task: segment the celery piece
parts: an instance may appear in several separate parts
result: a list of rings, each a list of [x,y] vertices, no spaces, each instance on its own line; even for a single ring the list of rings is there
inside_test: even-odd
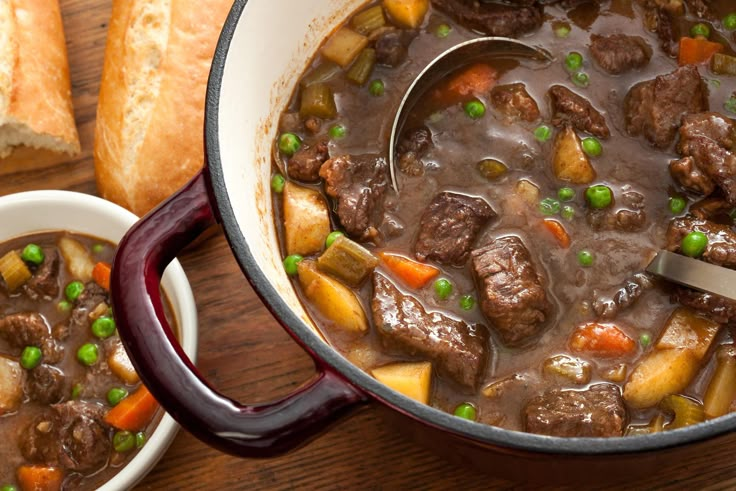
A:
[[[332,90],[326,85],[322,83],[315,83],[302,88],[301,93],[300,115],[303,117],[315,116],[323,119],[332,119],[337,115],[337,111]]]
[[[660,407],[664,412],[674,413],[674,418],[670,423],[665,426],[665,430],[676,429],[705,421],[705,415],[703,407],[700,403],[686,397],[679,395],[667,395],[660,403]]]
[[[720,53],[717,53],[712,56],[711,61],[711,70],[715,73],[721,75],[729,75],[736,76],[736,57]]]
[[[351,23],[354,30],[360,34],[367,35],[377,29],[385,26],[386,22],[382,7],[378,5],[359,13],[352,18]]]
[[[32,274],[18,252],[15,250],[11,250],[0,259],[0,274],[4,280],[9,292],[13,292],[31,278]]]
[[[306,74],[300,81],[301,86],[304,87],[317,83],[324,83],[330,80],[335,76],[342,71],[341,67],[332,61],[325,60]]]
[[[365,48],[347,72],[346,76],[348,80],[360,86],[364,85],[372,73],[376,60],[376,51],[371,48]]]
[[[378,260],[366,249],[360,245],[344,236],[338,236],[329,248],[327,248],[317,261],[318,268],[322,271],[331,275],[343,281],[348,285],[356,287],[360,285],[378,264]]]

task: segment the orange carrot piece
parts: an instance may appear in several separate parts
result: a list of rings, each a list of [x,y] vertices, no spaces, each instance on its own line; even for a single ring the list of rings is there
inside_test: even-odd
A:
[[[691,64],[698,64],[708,62],[715,53],[721,52],[724,48],[723,44],[715,42],[702,38],[696,38],[684,37],[680,39],[678,64],[681,66]]]
[[[446,107],[461,102],[465,102],[471,99],[475,96],[488,93],[494,85],[497,79],[498,75],[497,71],[486,63],[477,63],[470,66],[451,78],[437,89],[433,93],[433,98],[436,103]]]
[[[134,393],[125,398],[109,411],[104,418],[106,422],[117,429],[131,431],[140,431],[144,429],[152,419],[159,406],[155,399],[145,386],[141,385]]]
[[[439,275],[440,271],[438,268],[415,261],[399,255],[381,252],[378,255],[386,266],[405,283],[409,286],[416,289],[424,287],[430,280]]]
[[[573,351],[594,353],[600,356],[607,357],[613,357],[625,355],[631,353],[636,347],[635,341],[627,335],[619,328],[612,324],[606,324],[594,322],[579,326],[573,333],[570,342],[570,347]]]
[[[17,480],[22,491],[60,491],[64,476],[61,469],[54,467],[38,465],[21,465],[17,471]]]
[[[543,223],[545,227],[555,238],[559,243],[561,247],[566,248],[570,246],[571,241],[570,237],[568,233],[564,227],[559,221],[552,219],[544,219]]]
[[[110,290],[110,285],[111,265],[107,263],[103,262],[98,262],[94,267],[92,272],[93,280],[100,286],[106,290]]]

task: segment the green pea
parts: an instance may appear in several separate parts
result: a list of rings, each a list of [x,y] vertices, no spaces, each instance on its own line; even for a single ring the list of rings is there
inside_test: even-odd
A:
[[[680,247],[683,253],[684,254],[690,257],[696,258],[701,256],[706,250],[708,243],[708,238],[704,233],[697,231],[693,231],[688,234],[682,239]]]
[[[557,37],[560,38],[567,38],[570,34],[571,30],[570,26],[565,24],[562,24],[554,28],[554,32]]]
[[[74,302],[81,294],[85,288],[84,284],[80,281],[71,281],[65,288],[65,296],[69,302]]]
[[[508,172],[508,168],[505,164],[498,160],[494,159],[484,159],[478,163],[478,169],[483,177],[489,180],[495,180],[503,176]]]
[[[136,442],[136,448],[139,449],[143,447],[146,443],[147,439],[146,434],[143,432],[139,432],[135,434]]]
[[[592,208],[599,209],[603,209],[611,205],[613,201],[613,195],[611,189],[604,185],[595,185],[588,188],[585,193],[585,199]]]
[[[539,210],[542,214],[551,216],[560,213],[561,205],[559,201],[553,198],[546,198],[541,200],[539,204]]]
[[[91,249],[94,254],[98,254],[102,253],[105,249],[105,245],[103,244],[97,243],[92,246],[92,249]]]
[[[734,13],[730,13],[723,18],[722,23],[723,27],[727,30],[731,31],[736,30],[736,12],[732,12]]]
[[[703,23],[699,23],[692,26],[690,30],[691,37],[695,38],[699,37],[710,38],[710,30],[709,26]]]
[[[45,255],[42,249],[37,244],[30,244],[26,245],[22,252],[21,257],[26,263],[29,263],[37,266],[43,263]]]
[[[289,157],[293,156],[301,147],[301,139],[294,133],[287,132],[282,134],[279,138],[278,146],[281,153]]]
[[[91,366],[97,363],[99,355],[98,348],[95,344],[90,343],[86,343],[79,348],[77,352],[77,358],[80,363],[87,366]]]
[[[603,150],[602,146],[600,142],[597,138],[593,137],[589,137],[582,140],[582,147],[584,152],[588,155],[592,157],[596,157],[600,156]]]
[[[277,173],[272,176],[271,181],[271,187],[272,191],[279,194],[283,192],[285,185],[286,181],[283,175]]]
[[[297,264],[303,260],[302,256],[297,254],[293,254],[286,257],[283,261],[283,265],[286,272],[289,276],[296,276],[298,273]]]
[[[590,82],[589,75],[584,72],[577,72],[572,75],[571,79],[575,85],[579,87],[584,88],[588,87]]]
[[[119,431],[114,434],[113,439],[113,447],[116,452],[121,453],[126,453],[132,450],[136,445],[136,438],[134,434],[128,431]]]
[[[552,130],[549,126],[545,125],[541,125],[534,130],[534,135],[537,140],[542,143],[546,142],[551,139],[552,134]]]
[[[731,96],[724,104],[724,110],[725,108],[728,112],[735,113],[736,115],[736,96]]]
[[[677,215],[681,214],[685,209],[687,205],[687,201],[684,197],[678,196],[674,196],[669,198],[669,209],[673,215]]]
[[[593,265],[594,259],[594,255],[590,251],[586,250],[582,250],[578,252],[577,257],[579,264],[584,267],[589,267]]]
[[[377,79],[372,81],[369,85],[369,92],[373,97],[379,97],[383,95],[385,91],[385,86],[383,80]]]
[[[328,132],[329,136],[333,139],[340,139],[345,137],[347,133],[346,127],[341,124],[334,124],[329,128]]]
[[[583,57],[580,53],[576,52],[570,52],[565,59],[565,65],[568,70],[572,72],[577,72],[582,68],[583,64]]]
[[[42,351],[38,347],[34,346],[26,346],[23,350],[21,355],[20,362],[21,366],[26,369],[30,370],[36,367],[40,364],[42,356]]]
[[[436,295],[438,299],[442,300],[446,300],[452,293],[453,289],[453,285],[448,279],[444,278],[440,278],[434,282],[434,290]]]
[[[79,383],[76,383],[72,388],[71,395],[71,399],[75,400],[79,398],[81,396],[83,389],[83,385]]]
[[[472,421],[476,420],[477,413],[476,409],[472,404],[468,403],[461,403],[455,408],[454,413],[455,416]]]
[[[109,404],[114,407],[118,404],[129,395],[128,391],[123,388],[115,387],[110,389],[107,393],[106,397]]]
[[[101,316],[94,320],[91,326],[91,330],[93,335],[101,339],[105,339],[113,335],[116,329],[116,324],[113,318],[108,316]]]
[[[61,312],[63,313],[67,313],[72,310],[72,305],[69,301],[65,300],[61,300],[57,305],[57,309]]]
[[[13,485],[8,484],[0,487],[0,491],[18,491],[17,487]]]
[[[644,348],[648,347],[651,343],[651,335],[647,333],[642,333],[639,339],[640,345]]]
[[[563,187],[558,190],[558,197],[560,201],[564,201],[565,202],[573,200],[575,196],[575,190],[569,187]]]
[[[474,99],[464,104],[464,110],[467,116],[474,120],[482,118],[485,114],[486,110],[485,106],[479,99]]]
[[[440,24],[436,29],[435,31],[435,35],[439,38],[446,38],[451,33],[452,29],[448,24]]]
[[[344,236],[344,233],[340,231],[334,231],[329,234],[328,235],[325,241],[325,244],[326,248],[329,248],[339,236]]]
[[[560,213],[562,218],[569,221],[573,219],[575,215],[575,210],[572,206],[566,205],[564,206],[563,206]]]
[[[460,303],[461,310],[462,309],[466,311],[472,310],[475,305],[475,300],[473,296],[471,295],[463,295],[460,299],[459,303]]]

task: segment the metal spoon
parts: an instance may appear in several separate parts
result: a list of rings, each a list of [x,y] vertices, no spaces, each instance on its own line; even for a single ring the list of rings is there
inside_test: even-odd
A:
[[[645,270],[651,273],[660,276],[670,281],[708,293],[716,294],[731,300],[736,300],[736,271],[664,250],[660,250]]]
[[[494,57],[512,58],[516,57],[545,62],[549,62],[554,59],[548,52],[540,48],[531,46],[514,39],[502,37],[481,37],[461,43],[443,52],[433,60],[419,73],[406,92],[397,110],[390,137],[389,165],[393,189],[398,192],[398,187],[395,170],[395,148],[397,139],[401,132],[408,116],[415,105],[427,89],[438,82],[449,73],[477,59],[486,59]]]

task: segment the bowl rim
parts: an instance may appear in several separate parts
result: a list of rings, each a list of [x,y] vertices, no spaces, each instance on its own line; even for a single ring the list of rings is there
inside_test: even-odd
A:
[[[117,244],[120,239],[112,239],[104,234],[96,234],[73,224],[83,222],[84,216],[97,215],[111,222],[110,229],[121,229],[120,238],[139,218],[131,212],[111,202],[89,194],[63,190],[39,190],[22,192],[0,196],[0,213],[9,208],[44,210],[51,206],[73,208],[79,213],[70,214],[72,226],[49,228],[34,225],[34,220],[29,220],[22,226],[23,232],[6,236],[1,231],[0,241],[4,242],[8,240],[30,234],[59,231],[66,231],[94,236]],[[101,491],[123,491],[131,488],[145,477],[159,461],[173,441],[179,429],[179,425],[168,413],[164,414],[142,449],[108,481],[98,488]],[[180,331],[182,347],[194,363],[196,358],[198,342],[198,329],[196,305],[190,284],[180,263],[176,259],[167,267],[162,286],[172,303]]]
[[[290,332],[305,350],[318,360],[328,366],[357,388],[369,394],[371,398],[423,424],[455,435],[480,445],[491,445],[505,449],[542,454],[588,456],[599,455],[632,454],[666,449],[710,439],[734,430],[736,426],[736,412],[692,426],[654,434],[605,438],[577,437],[570,438],[546,436],[504,429],[463,419],[415,401],[388,388],[351,363],[325,342],[291,310],[260,269],[246,238],[238,223],[227,189],[221,156],[219,130],[221,89],[232,41],[241,17],[246,9],[249,0],[236,0],[224,25],[214,57],[207,89],[205,128],[206,173],[209,177],[210,195],[222,224],[225,235],[240,267],[255,291],[283,328]]]

